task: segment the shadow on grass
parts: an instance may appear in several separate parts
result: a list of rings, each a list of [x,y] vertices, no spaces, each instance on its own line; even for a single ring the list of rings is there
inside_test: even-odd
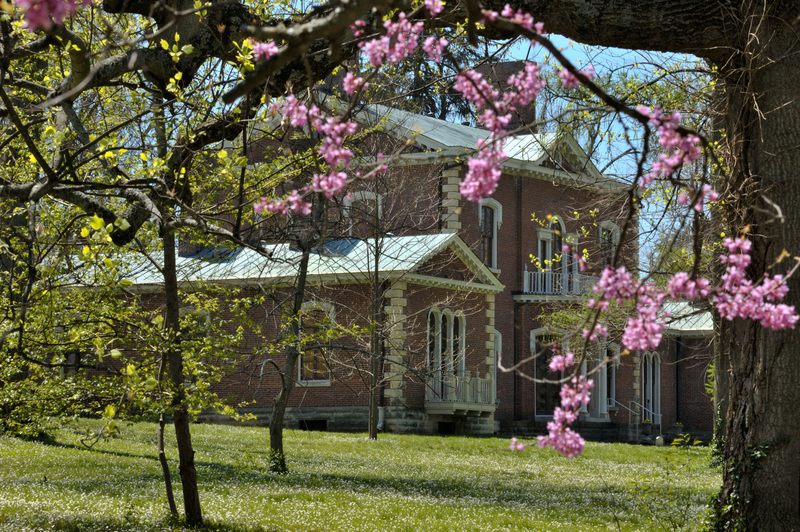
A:
[[[278,532],[273,528],[267,528],[257,525],[230,524],[218,522],[212,520],[199,527],[189,527],[180,519],[169,516],[150,522],[144,522],[133,517],[111,518],[68,516],[46,513],[34,516],[26,515],[13,515],[0,513],[0,530],[26,531],[31,530],[44,530],[58,532],[141,532],[169,530],[174,531],[179,530],[205,532]]]

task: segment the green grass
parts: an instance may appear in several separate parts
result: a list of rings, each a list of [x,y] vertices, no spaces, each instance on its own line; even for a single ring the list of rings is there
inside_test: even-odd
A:
[[[488,438],[381,435],[378,442],[367,442],[365,435],[287,431],[285,441],[291,473],[279,476],[269,472],[267,429],[197,425],[192,426],[204,516],[211,530],[243,532],[267,530],[389,530],[393,531],[528,530],[694,530],[701,525],[705,502],[720,487],[720,470],[709,469],[707,448],[676,449],[588,443],[584,455],[572,461],[533,447],[519,454],[508,450],[508,439]],[[98,443],[93,450],[83,450],[78,437],[91,421],[58,432],[49,444],[0,437],[0,531],[62,530],[67,531],[160,531],[184,530],[180,523],[168,519],[160,467],[156,455],[154,425],[139,423],[122,426],[120,436]],[[177,496],[180,496],[174,439],[166,440]]]

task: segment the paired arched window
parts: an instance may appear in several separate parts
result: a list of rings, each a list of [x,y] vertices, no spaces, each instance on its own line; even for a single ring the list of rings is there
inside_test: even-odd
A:
[[[576,256],[577,242],[577,236],[567,234],[563,219],[557,215],[548,216],[549,222],[547,228],[540,228],[537,232],[538,239],[536,257],[538,262],[539,270],[533,277],[532,282],[533,291],[539,293],[568,294],[578,293],[579,288],[576,284],[577,264]],[[570,247],[569,251],[564,251],[565,244]]]
[[[428,316],[427,337],[427,364],[429,373],[433,380],[432,388],[437,397],[446,398],[449,390],[453,385],[451,377],[455,376],[462,377],[465,372],[465,348],[466,344],[465,331],[466,320],[463,312],[446,309],[442,311],[435,307],[430,309]]]

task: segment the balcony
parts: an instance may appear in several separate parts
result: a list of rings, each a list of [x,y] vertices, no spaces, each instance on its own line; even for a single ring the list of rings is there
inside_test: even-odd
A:
[[[442,376],[440,372],[436,372],[426,379],[426,396],[425,403],[427,414],[481,416],[488,417],[496,410],[494,380],[490,375],[485,378],[471,377],[468,371],[465,376],[450,374]]]
[[[528,271],[526,264],[523,274],[523,294],[563,296],[575,296],[584,294],[595,284],[598,279],[597,277],[574,272],[568,273],[564,273],[549,271]]]

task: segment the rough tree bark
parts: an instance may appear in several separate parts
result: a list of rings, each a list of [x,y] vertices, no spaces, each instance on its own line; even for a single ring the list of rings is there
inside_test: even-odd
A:
[[[726,130],[724,154],[728,173],[718,187],[740,198],[726,206],[730,232],[743,231],[749,223],[754,242],[754,261],[749,272],[753,279],[759,279],[783,249],[800,255],[800,151],[797,140],[800,136],[800,58],[796,53],[800,7],[797,2],[700,0],[631,0],[624,2],[608,0],[518,0],[511,5],[530,12],[546,25],[547,30],[589,44],[696,54],[718,68],[720,97]],[[720,354],[717,371],[724,380],[720,389],[727,389],[725,462],[723,488],[719,499],[718,530],[800,531],[800,389],[799,330],[771,331],[754,324],[734,322],[718,337]],[[800,308],[800,282],[792,278],[787,303]],[[504,2],[492,1],[488,7],[498,10]]]

